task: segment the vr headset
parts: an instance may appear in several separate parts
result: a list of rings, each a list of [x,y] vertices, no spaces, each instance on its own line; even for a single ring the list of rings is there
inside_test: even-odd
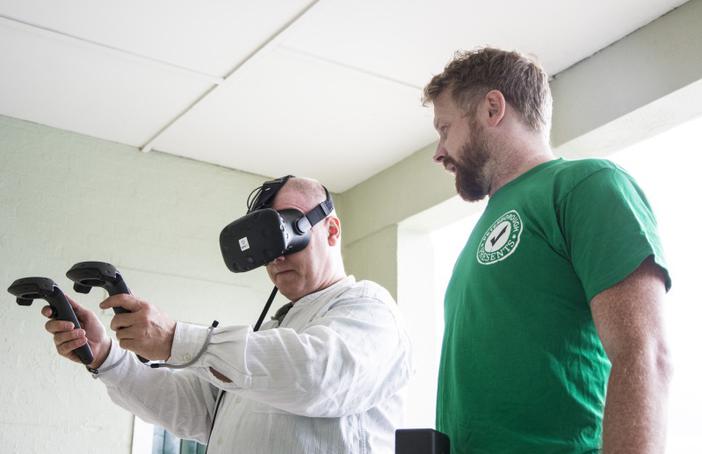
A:
[[[251,192],[247,200],[247,214],[226,226],[220,234],[220,247],[226,265],[230,271],[238,273],[248,271],[270,262],[281,256],[288,255],[302,250],[309,244],[311,227],[328,216],[334,210],[332,198],[325,187],[326,200],[305,214],[297,209],[274,210],[271,206],[278,192],[292,175],[267,181],[260,187]]]

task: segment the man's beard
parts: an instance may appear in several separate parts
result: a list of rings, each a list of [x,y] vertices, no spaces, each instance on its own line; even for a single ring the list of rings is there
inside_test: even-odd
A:
[[[479,125],[473,124],[471,127],[471,132],[470,141],[465,143],[461,149],[458,160],[454,160],[447,155],[444,159],[444,165],[449,164],[453,165],[455,169],[455,183],[457,192],[464,200],[473,202],[481,200],[489,194],[490,182],[486,168],[490,158],[489,146]]]

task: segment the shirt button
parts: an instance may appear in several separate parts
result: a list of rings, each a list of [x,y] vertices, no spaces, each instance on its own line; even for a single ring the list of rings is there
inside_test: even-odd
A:
[[[187,353],[183,355],[183,360],[187,362],[188,361],[190,361],[192,357],[190,353]]]

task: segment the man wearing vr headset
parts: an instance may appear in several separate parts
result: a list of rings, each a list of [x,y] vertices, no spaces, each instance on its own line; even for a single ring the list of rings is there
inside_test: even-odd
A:
[[[249,207],[249,214],[227,227],[222,234],[222,247],[228,267],[252,268],[267,247],[255,245],[256,232],[268,227],[255,217],[272,215],[281,222],[276,228],[295,240],[266,265],[268,276],[289,302],[256,333],[249,325],[209,328],[174,321],[150,304],[131,295],[115,295],[100,303],[103,309],[120,306],[133,312],[115,315],[111,324],[120,344],[112,343],[94,313],[71,301],[84,329],[74,330],[64,322],[53,320],[46,323],[61,355],[77,360],[72,350],[88,341],[97,359],[91,364],[114,402],[147,421],[157,423],[178,436],[209,443],[208,453],[393,453],[395,428],[401,426],[404,400],[401,391],[410,378],[410,344],[393,299],[386,290],[371,281],[357,281],[345,273],[340,249],[341,225],[325,188],[314,180],[286,177],[265,183]],[[149,359],[190,365],[183,370],[144,367],[127,349]],[[227,250],[230,233],[235,231],[237,256],[233,258]],[[249,250],[259,251],[246,257]]]

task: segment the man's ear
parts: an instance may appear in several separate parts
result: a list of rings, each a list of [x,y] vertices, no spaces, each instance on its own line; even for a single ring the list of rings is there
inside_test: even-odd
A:
[[[501,122],[505,115],[506,111],[506,101],[503,94],[498,90],[491,90],[485,95],[484,102],[484,106],[487,110],[487,114],[486,118],[488,126],[496,127]]]
[[[327,223],[327,234],[328,244],[331,246],[335,246],[340,242],[341,238],[341,231],[340,220],[334,216],[329,216]]]

